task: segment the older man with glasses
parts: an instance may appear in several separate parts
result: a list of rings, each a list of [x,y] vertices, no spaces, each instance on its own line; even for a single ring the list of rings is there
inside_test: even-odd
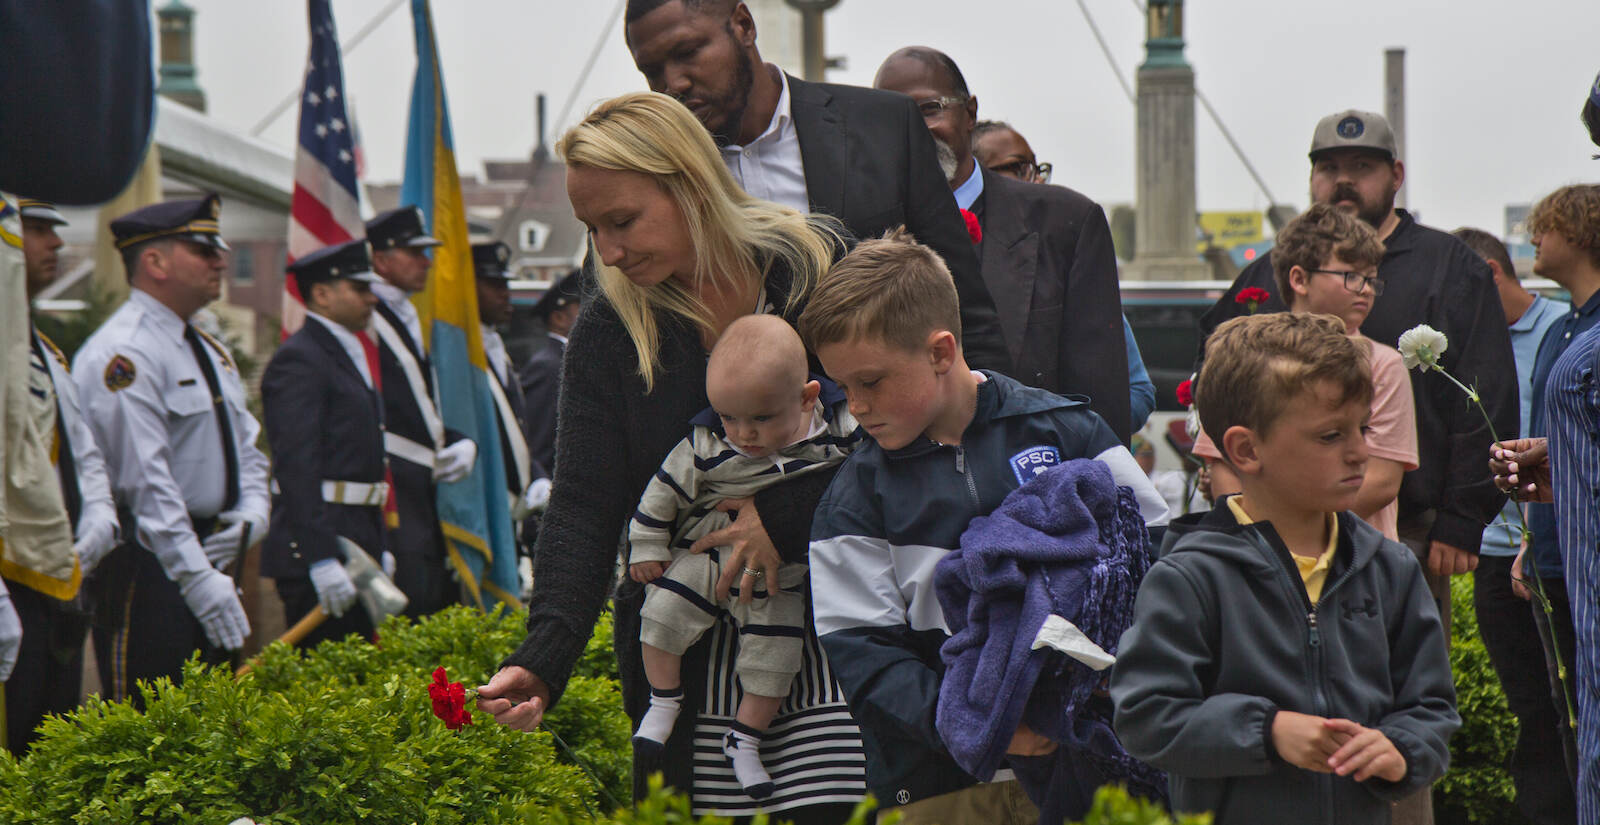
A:
[[[874,86],[908,95],[915,101],[934,139],[939,160],[958,206],[969,214],[983,279],[993,297],[1016,379],[1053,392],[1087,394],[1093,408],[1126,444],[1132,430],[1127,352],[1113,244],[1103,209],[1086,197],[1068,188],[1014,180],[978,166],[972,151],[972,134],[978,122],[978,102],[952,58],[929,47],[908,47],[895,52],[879,67]]]

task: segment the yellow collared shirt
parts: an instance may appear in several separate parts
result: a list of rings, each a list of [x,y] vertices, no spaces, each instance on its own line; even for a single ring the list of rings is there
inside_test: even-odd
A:
[[[1327,516],[1329,523],[1327,547],[1320,556],[1313,558],[1291,553],[1300,574],[1309,599],[1314,606],[1318,603],[1337,549],[1339,530],[1336,514],[1329,513]],[[1254,524],[1257,520],[1251,517],[1240,502],[1241,496],[1235,495],[1227,498],[1228,506],[1240,525]]]

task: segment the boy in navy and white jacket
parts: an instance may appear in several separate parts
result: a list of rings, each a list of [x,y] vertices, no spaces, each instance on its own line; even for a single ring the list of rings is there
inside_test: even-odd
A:
[[[971,519],[993,511],[1012,490],[1048,468],[1075,458],[1097,458],[1110,466],[1117,483],[1133,488],[1149,524],[1165,522],[1165,502],[1105,423],[1081,401],[1028,387],[1000,374],[969,371],[961,351],[958,301],[947,269],[936,254],[898,232],[883,239],[864,242],[838,262],[815,289],[799,323],[802,335],[850,399],[850,411],[875,442],[863,444],[842,466],[816,512],[809,559],[816,630],[863,733],[869,789],[885,803],[900,806],[906,822],[992,822],[1005,797],[1018,798],[1014,782],[978,783],[953,761],[934,724],[943,665],[938,650],[950,634],[932,584],[935,564],[955,547]],[[1036,757],[1053,751],[1056,744],[1023,727],[1014,734],[1008,754]]]

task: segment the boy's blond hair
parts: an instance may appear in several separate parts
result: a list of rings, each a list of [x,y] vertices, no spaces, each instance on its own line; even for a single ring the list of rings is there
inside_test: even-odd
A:
[[[1354,401],[1370,405],[1373,390],[1367,341],[1345,334],[1345,324],[1335,316],[1303,313],[1272,313],[1237,317],[1219,326],[1206,343],[1204,367],[1194,385],[1195,403],[1203,429],[1226,458],[1222,435],[1232,426],[1243,426],[1265,437],[1295,396],[1308,391],[1313,381],[1326,380],[1338,391],[1338,405]]]
[[[938,253],[916,241],[903,226],[887,232],[882,238],[864,241],[834,264],[814,288],[810,300],[797,322],[801,336],[814,352],[823,345],[875,338],[901,349],[922,349],[931,333],[948,329],[961,342],[959,303],[952,276]]]
[[[1296,295],[1289,286],[1290,270],[1297,265],[1308,274],[1322,267],[1330,256],[1336,256],[1343,262],[1359,269],[1380,264],[1384,253],[1384,246],[1371,226],[1353,215],[1327,204],[1316,204],[1292,220],[1277,234],[1271,256],[1276,284],[1286,306],[1291,306]]]

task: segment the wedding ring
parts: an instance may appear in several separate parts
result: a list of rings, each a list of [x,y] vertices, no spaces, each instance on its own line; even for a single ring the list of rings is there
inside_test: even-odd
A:
[[[746,566],[743,570],[744,575],[759,579],[764,577],[765,574],[763,570],[753,569]]]

